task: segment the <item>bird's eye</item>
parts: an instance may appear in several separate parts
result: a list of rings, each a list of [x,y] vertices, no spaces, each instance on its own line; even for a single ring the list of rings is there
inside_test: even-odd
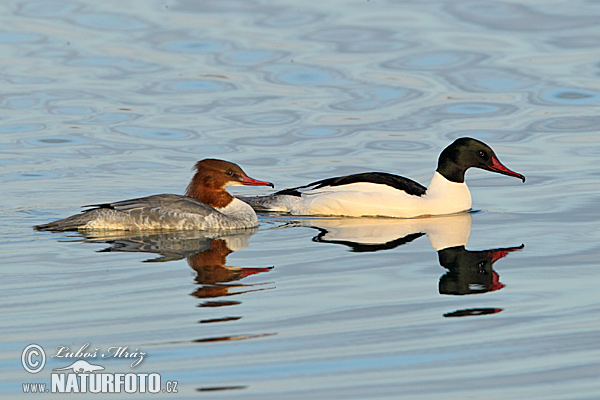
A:
[[[477,155],[481,158],[486,158],[487,156],[486,152],[482,150],[479,150],[477,153]]]
[[[485,267],[485,262],[481,261],[483,262],[479,262],[477,266],[478,268],[478,273],[481,274],[486,274]]]
[[[232,170],[228,170],[226,173],[227,175],[232,176],[233,175],[233,171]]]

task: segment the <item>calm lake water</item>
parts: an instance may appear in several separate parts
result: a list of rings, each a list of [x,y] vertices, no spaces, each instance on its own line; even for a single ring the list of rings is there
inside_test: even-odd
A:
[[[24,383],[50,383],[52,371],[82,358],[110,373],[160,373],[162,383],[176,380],[178,393],[157,393],[150,398],[293,399],[600,399],[600,183],[600,3],[579,0],[511,2],[459,0],[450,2],[344,1],[104,1],[4,1],[0,7],[0,179],[3,195],[0,210],[0,243],[2,248],[0,390],[2,398],[38,398],[24,391]],[[33,231],[32,226],[76,213],[80,206],[159,193],[183,193],[194,162],[208,156],[235,161],[253,178],[271,181],[280,189],[332,176],[372,170],[402,174],[428,185],[441,150],[460,136],[472,136],[490,143],[506,166],[527,176],[527,182],[475,169],[467,175],[477,213],[409,221],[382,219],[313,219],[261,214],[259,229],[241,234],[207,237],[198,232],[163,235],[99,237]],[[30,344],[40,345],[47,355],[43,371],[31,375],[22,366],[23,349]],[[97,356],[56,357],[64,346],[74,352],[85,346]],[[247,195],[270,193],[269,188],[238,188],[233,193]],[[126,353],[146,353],[138,366]],[[130,394],[105,395],[112,398],[130,398]],[[50,394],[53,399],[75,395]]]

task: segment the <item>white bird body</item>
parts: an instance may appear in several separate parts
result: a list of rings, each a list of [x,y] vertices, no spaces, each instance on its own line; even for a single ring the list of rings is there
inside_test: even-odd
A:
[[[456,183],[449,181],[440,174],[436,172],[424,194],[420,196],[413,195],[388,185],[366,182],[359,182],[338,186],[300,189],[301,196],[281,196],[280,204],[274,203],[269,207],[269,211],[276,211],[289,212],[295,215],[330,215],[359,217],[360,216],[384,216],[400,218],[410,218],[419,216],[449,214],[465,211],[471,209],[471,197],[469,189],[465,183]]]
[[[267,196],[249,197],[239,197],[248,203],[256,210],[282,212],[299,215],[346,216],[356,217],[365,216],[382,216],[400,218],[410,218],[424,216],[452,214],[470,210],[472,203],[471,195],[464,179],[465,171],[472,166],[520,178],[524,181],[524,176],[510,170],[500,163],[491,148],[482,142],[469,138],[462,138],[456,140],[441,153],[438,162],[438,166],[428,187],[423,186],[408,178],[381,172],[372,172],[325,179],[304,186],[283,190]]]

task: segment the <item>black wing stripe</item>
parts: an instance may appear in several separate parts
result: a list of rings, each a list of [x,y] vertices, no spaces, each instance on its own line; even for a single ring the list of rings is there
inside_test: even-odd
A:
[[[330,178],[311,183],[307,185],[283,190],[276,193],[278,195],[302,196],[300,190],[311,187],[315,189],[331,186],[331,187],[363,182],[367,183],[382,184],[390,186],[396,189],[404,191],[410,195],[422,196],[426,191],[426,187],[410,179],[396,175],[380,172],[370,172]]]

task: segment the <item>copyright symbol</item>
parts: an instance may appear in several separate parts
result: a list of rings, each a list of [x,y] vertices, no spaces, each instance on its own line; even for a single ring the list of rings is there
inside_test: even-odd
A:
[[[42,370],[45,364],[46,360],[46,356],[44,351],[42,347],[36,344],[30,344],[23,350],[21,358],[22,364],[24,369],[28,372],[32,374],[36,374]]]

